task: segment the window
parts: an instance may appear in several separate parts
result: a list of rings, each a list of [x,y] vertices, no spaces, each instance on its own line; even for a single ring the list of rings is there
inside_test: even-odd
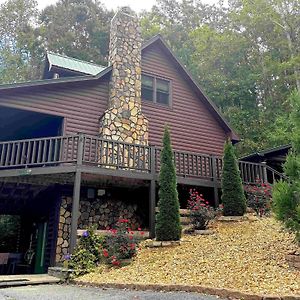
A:
[[[162,79],[147,75],[142,75],[142,98],[143,100],[161,104],[166,105],[170,105],[170,82],[167,80]]]

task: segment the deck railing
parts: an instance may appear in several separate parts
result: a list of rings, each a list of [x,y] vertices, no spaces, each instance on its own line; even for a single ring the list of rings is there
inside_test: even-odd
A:
[[[158,173],[160,168],[161,158],[161,149],[151,146],[139,145],[104,139],[94,136],[79,134],[77,135],[52,137],[20,140],[0,142],[0,170],[14,168],[22,168],[44,166],[53,166],[71,164],[82,164],[95,166],[101,168],[119,169],[131,171],[135,171],[153,173]],[[176,169],[177,176],[188,178],[197,178],[212,181],[220,181],[222,172],[222,158],[217,156],[188,152],[178,151],[174,151],[174,162]],[[263,182],[284,179],[282,174],[264,164],[239,161],[239,166],[243,183],[254,183],[258,178]]]
[[[52,165],[56,165],[62,163],[75,163],[77,159],[78,134],[73,136],[64,136],[30,139],[19,140],[3,142],[0,142],[0,169],[7,168],[28,167]]]

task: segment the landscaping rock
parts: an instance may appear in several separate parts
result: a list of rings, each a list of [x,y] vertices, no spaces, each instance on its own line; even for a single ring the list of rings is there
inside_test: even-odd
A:
[[[285,257],[287,262],[289,266],[300,270],[300,254],[295,252],[293,253],[289,253],[291,254],[286,255],[286,257]]]
[[[161,241],[151,240],[147,240],[144,246],[150,248],[167,247],[177,246],[181,244],[181,242],[179,241]]]
[[[218,221],[223,222],[241,222],[247,220],[247,217],[245,216],[223,216],[219,217]]]
[[[72,271],[74,270],[61,267],[49,267],[48,270],[48,275],[58,278],[64,281],[69,279],[70,275],[74,272]]]
[[[194,230],[193,234],[198,235],[210,235],[216,233],[212,230],[207,229],[205,230]]]

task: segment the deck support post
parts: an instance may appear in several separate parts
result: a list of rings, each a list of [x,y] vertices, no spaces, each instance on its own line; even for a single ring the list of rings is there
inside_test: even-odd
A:
[[[155,214],[156,196],[156,184],[155,180],[151,180],[150,182],[149,197],[149,236],[150,238],[154,238],[155,236]]]
[[[211,158],[211,172],[213,184],[214,196],[214,204],[216,208],[219,206],[219,198],[218,187],[217,168],[216,161],[216,157],[212,155]]]
[[[77,232],[79,213],[79,203],[80,199],[81,181],[81,172],[76,170],[73,192],[72,212],[71,219],[71,227],[70,238],[69,253],[72,254],[76,245],[77,241]]]
[[[156,183],[155,176],[156,170],[155,157],[155,153],[156,151],[154,146],[153,145],[150,149],[150,172],[152,176],[152,178],[150,182],[149,193],[149,235],[150,239],[155,237],[155,216],[156,196]]]
[[[80,197],[81,183],[81,170],[77,168],[82,165],[84,148],[84,137],[82,133],[79,133],[78,141],[77,160],[77,166],[75,176],[73,191],[72,213],[71,218],[71,227],[70,238],[69,253],[72,254],[76,246],[77,240],[77,233],[78,225]]]

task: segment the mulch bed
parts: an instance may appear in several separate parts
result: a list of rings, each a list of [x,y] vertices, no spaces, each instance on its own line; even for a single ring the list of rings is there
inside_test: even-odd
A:
[[[300,295],[300,271],[290,267],[285,258],[287,253],[298,250],[293,235],[287,232],[278,222],[271,218],[262,218],[255,222],[246,221],[234,223],[216,222],[213,229],[216,234],[195,236],[185,235],[182,240],[181,245],[167,248],[148,248],[144,247],[134,259],[131,265],[124,267],[107,269],[101,265],[95,272],[76,279],[82,283],[106,285],[142,285],[185,286],[197,288],[201,286],[210,289],[233,290],[237,292],[248,294],[255,294],[262,299],[262,295],[277,295],[277,297],[287,295]]]

